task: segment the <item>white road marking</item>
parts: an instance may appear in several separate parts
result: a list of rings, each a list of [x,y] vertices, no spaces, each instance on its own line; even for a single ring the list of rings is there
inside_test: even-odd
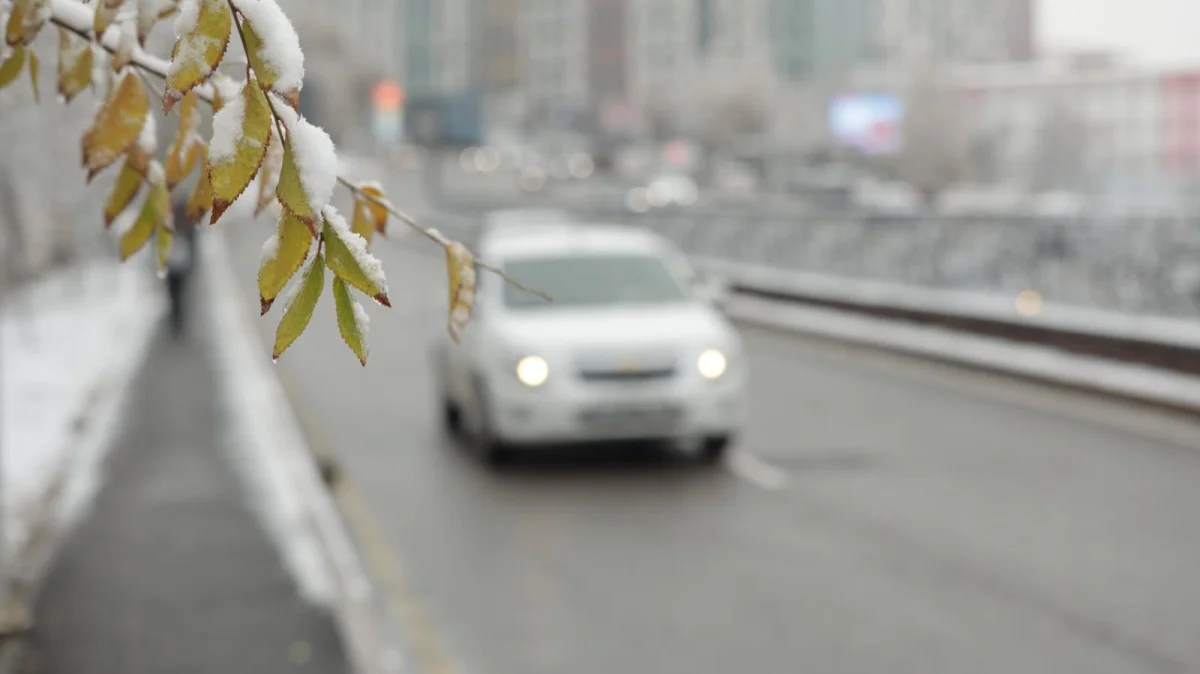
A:
[[[750,452],[738,451],[730,455],[727,466],[730,471],[737,476],[763,489],[774,491],[784,488],[787,483],[787,476],[785,472],[763,461]]]

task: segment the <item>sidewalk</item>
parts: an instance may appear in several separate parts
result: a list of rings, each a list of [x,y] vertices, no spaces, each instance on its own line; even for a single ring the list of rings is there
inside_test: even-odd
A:
[[[225,440],[207,326],[202,321],[203,286],[193,283],[190,336],[175,342],[163,324],[135,384],[124,424],[105,470],[107,478],[91,510],[63,547],[36,603],[35,622],[19,672],[58,674],[116,674],[346,672],[343,650],[332,618],[302,601],[276,550],[247,503],[247,492],[222,444]]]

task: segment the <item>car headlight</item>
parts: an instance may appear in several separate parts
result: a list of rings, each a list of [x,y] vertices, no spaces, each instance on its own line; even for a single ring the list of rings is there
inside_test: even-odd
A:
[[[519,360],[516,366],[516,373],[518,380],[527,386],[532,387],[536,387],[545,383],[548,378],[549,371],[547,362],[542,358],[538,356],[525,356]]]
[[[697,368],[701,375],[707,379],[714,380],[722,376],[726,371],[728,365],[726,356],[720,351],[716,349],[709,349],[702,352],[699,356],[697,362]]]

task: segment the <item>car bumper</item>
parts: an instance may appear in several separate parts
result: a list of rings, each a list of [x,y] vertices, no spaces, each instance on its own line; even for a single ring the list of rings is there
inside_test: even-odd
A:
[[[737,433],[745,421],[747,406],[744,381],[731,378],[714,382],[705,381],[679,385],[649,386],[642,384],[616,384],[530,389],[515,382],[502,386],[490,386],[492,431],[500,441],[528,445],[651,439],[685,439]]]

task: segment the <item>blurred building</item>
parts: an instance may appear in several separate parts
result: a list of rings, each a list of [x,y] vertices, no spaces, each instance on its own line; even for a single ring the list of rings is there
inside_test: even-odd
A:
[[[767,0],[766,26],[773,64],[781,79],[795,82],[832,72],[843,71],[881,57],[882,51],[877,27],[879,0]]]
[[[640,108],[670,106],[681,95],[679,88],[690,78],[694,77],[699,53],[714,48],[719,21],[715,6],[721,0],[635,0],[627,5],[627,80],[630,96]]]
[[[565,123],[568,118],[585,108],[588,100],[589,74],[588,58],[589,44],[588,22],[590,10],[587,0],[520,0],[517,19],[518,61],[523,93],[531,108],[550,123]]]
[[[964,149],[963,155],[979,154],[989,166],[992,180],[1031,191],[1067,191],[1090,195],[1093,205],[1118,209],[1172,208],[1187,203],[1200,181],[1200,71],[1167,71],[1118,65],[1107,67],[1079,67],[1073,62],[1041,62],[964,66],[941,69],[937,74],[945,87],[957,92],[953,117],[970,121],[964,137],[974,146]],[[898,71],[891,78],[860,75],[855,83],[859,90],[890,91],[905,99],[908,83]],[[910,126],[922,124],[905,111]]]
[[[471,78],[479,88],[489,93],[499,93],[515,90],[520,82],[520,55],[518,39],[518,18],[521,0],[472,0],[473,6],[470,12],[474,18],[473,37],[471,44],[472,74]]]
[[[876,30],[883,58],[893,63],[941,63],[1004,62],[1026,60],[1033,56],[1034,34],[1034,13],[1033,0],[873,0],[874,6],[870,11],[877,13]]]

